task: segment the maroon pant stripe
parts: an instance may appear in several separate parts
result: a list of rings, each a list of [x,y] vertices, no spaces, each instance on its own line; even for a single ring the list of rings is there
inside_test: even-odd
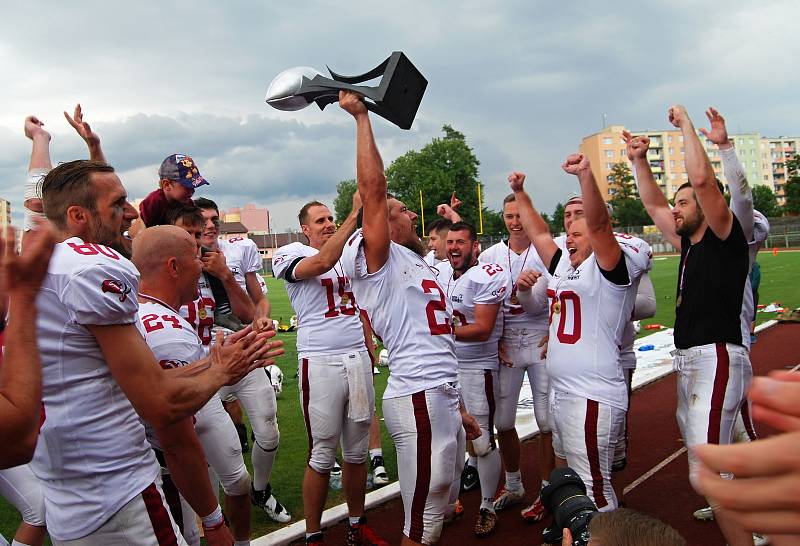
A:
[[[598,508],[602,508],[608,505],[608,502],[604,495],[604,480],[601,469],[597,438],[598,438],[597,430],[599,414],[599,406],[598,402],[591,400],[587,400],[587,405],[585,423],[585,442],[592,480],[592,495]]]
[[[312,432],[311,431],[309,404],[310,397],[308,373],[308,359],[302,359],[301,364],[302,399],[304,418],[308,441],[308,450],[307,463],[310,461],[313,444]]]
[[[422,543],[424,527],[423,515],[429,491],[431,474],[431,449],[432,437],[431,426],[428,411],[425,390],[412,394],[412,401],[417,434],[417,457],[416,480],[411,510],[409,537],[413,541]]]
[[[719,444],[722,421],[722,416],[726,392],[729,376],[729,357],[725,343],[716,343],[716,354],[717,360],[709,414],[707,435],[709,444]]]
[[[488,403],[489,411],[489,423],[490,445],[492,449],[496,448],[496,441],[494,430],[494,422],[496,403],[495,403],[493,383],[493,377],[491,371],[485,370],[484,374],[485,392]]]
[[[741,413],[745,429],[747,433],[750,440],[754,441],[758,439],[750,413],[750,404],[748,400],[745,400],[741,407]]]
[[[151,484],[142,492],[142,496],[159,546],[177,546],[178,541],[173,529],[171,520],[168,512],[163,503],[162,498],[155,484]]]

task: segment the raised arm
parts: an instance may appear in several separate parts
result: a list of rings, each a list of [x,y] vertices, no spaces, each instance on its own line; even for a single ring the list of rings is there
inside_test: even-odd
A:
[[[357,183],[363,206],[363,226],[364,246],[368,272],[372,273],[381,269],[389,258],[390,242],[389,213],[387,195],[387,185],[382,160],[375,142],[367,109],[359,94],[347,91],[339,91],[339,105],[353,116],[356,122],[356,159]]]
[[[608,211],[592,172],[588,158],[583,154],[578,153],[569,155],[562,167],[565,172],[577,176],[580,184],[588,235],[599,266],[606,271],[612,271],[620,261],[621,249],[614,235]]]
[[[157,428],[165,427],[195,413],[224,385],[235,383],[256,367],[254,361],[261,361],[258,367],[274,363],[274,357],[284,352],[280,349],[282,342],[270,342],[269,338],[275,335],[274,331],[256,334],[250,333],[241,336],[234,334],[229,337],[236,341],[221,347],[219,342],[212,346],[210,358],[173,370],[163,370],[157,363],[153,354],[134,325],[86,326],[98,342],[112,374],[141,417]]]
[[[16,253],[16,241],[14,229],[9,229],[5,241],[0,235],[0,299],[9,305],[8,325],[5,332],[5,344],[4,359],[0,366],[0,441],[4,447],[0,452],[0,468],[7,468],[26,463],[32,458],[37,443],[42,384],[40,359],[36,339],[36,297],[47,268],[55,240],[55,236],[47,223],[40,221],[37,227],[29,232],[22,256]]]
[[[102,150],[99,136],[93,132],[88,123],[83,120],[81,105],[77,103],[72,117],[64,110],[64,115],[69,124],[75,129],[78,134],[86,143],[90,155],[89,159],[101,163],[107,163],[106,159]]]
[[[699,205],[712,232],[719,238],[723,240],[727,239],[732,227],[733,215],[718,187],[712,167],[693,125],[684,107],[677,104],[669,109],[669,122],[681,130],[684,139],[685,159],[687,174]]]
[[[647,157],[647,153],[649,146],[649,138],[642,136],[633,137],[629,132],[623,130],[623,137],[626,142],[628,158],[632,162],[634,174],[641,199],[649,215],[664,237],[675,249],[680,250],[681,238],[676,234],[675,222],[668,201],[656,183]]]
[[[524,189],[525,174],[520,172],[512,172],[508,178],[511,189],[515,196],[521,223],[527,236],[533,243],[544,265],[549,269],[553,257],[558,249],[551,235],[547,224],[536,210],[530,197]]]
[[[332,269],[340,258],[345,244],[350,236],[356,230],[358,214],[361,209],[360,191],[356,190],[353,195],[353,202],[351,211],[339,228],[325,243],[317,254],[303,258],[295,267],[292,273],[292,277],[297,280],[312,278],[322,274]]]
[[[28,170],[28,178],[24,193],[24,206],[31,211],[41,215],[43,211],[38,185],[39,179],[52,169],[49,147],[51,136],[43,127],[43,123],[35,116],[28,116],[24,123],[24,133],[32,142],[32,147]]]
[[[711,106],[705,113],[710,123],[710,129],[698,129],[706,138],[717,145],[720,152],[723,168],[723,174],[728,184],[731,197],[730,207],[742,226],[747,241],[752,241],[754,229],[753,200],[752,192],[747,180],[745,172],[739,160],[732,142],[729,140],[724,119],[722,115]]]

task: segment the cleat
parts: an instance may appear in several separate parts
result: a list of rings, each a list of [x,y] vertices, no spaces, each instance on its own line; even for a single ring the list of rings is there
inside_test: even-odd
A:
[[[497,523],[497,514],[485,508],[481,508],[474,528],[474,533],[477,537],[482,538],[487,537],[495,531]]]
[[[379,487],[389,483],[388,475],[385,469],[384,460],[382,456],[377,456],[372,459],[371,464],[373,483],[375,487]]]
[[[363,515],[355,525],[349,525],[346,542],[347,546],[389,546],[389,543],[380,538],[375,532],[375,531],[366,524],[366,519]]]
[[[458,498],[452,506],[452,512],[450,512],[450,506],[446,511],[444,522],[446,524],[452,523],[456,521],[461,518],[464,514],[464,509],[460,500]]]
[[[612,472],[617,472],[621,471],[625,469],[627,465],[627,457],[623,457],[623,458],[619,460],[612,463],[612,469],[611,467]]]
[[[305,539],[306,546],[324,546],[325,544],[324,538],[322,533],[318,532]]]
[[[226,313],[220,312],[215,308],[214,317],[214,324],[224,328],[233,332],[236,332],[241,330],[246,326],[231,312]]]
[[[694,511],[693,516],[696,520],[703,521],[710,521],[714,520],[714,516],[713,511],[711,507],[705,507]]]
[[[271,487],[269,483],[264,491],[255,490],[251,484],[251,503],[255,506],[263,510],[270,519],[279,523],[286,523],[291,520],[291,516],[285,508],[277,500],[271,492]]]
[[[524,521],[527,522],[533,523],[541,521],[544,517],[546,510],[541,500],[541,496],[538,496],[534,502],[529,506],[521,511],[521,516]]]
[[[477,468],[472,466],[466,463],[461,475],[461,484],[460,489],[462,493],[473,489],[479,485],[479,477]]]
[[[525,491],[522,487],[518,490],[508,490],[504,485],[494,499],[494,509],[498,511],[510,506],[525,501]]]

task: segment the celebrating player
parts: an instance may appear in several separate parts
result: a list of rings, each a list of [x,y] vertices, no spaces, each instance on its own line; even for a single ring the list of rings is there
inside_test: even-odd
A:
[[[684,141],[686,166],[689,182],[678,188],[673,210],[654,180],[646,155],[649,144],[647,137],[627,137],[629,155],[633,158],[640,194],[648,213],[664,236],[681,254],[678,276],[674,341],[677,349],[674,362],[678,375],[678,398],[677,419],[687,447],[706,443],[727,444],[732,442],[732,431],[752,376],[752,370],[743,337],[740,319],[745,281],[749,270],[748,241],[738,218],[730,210],[717,184],[712,167],[684,106],[672,106],[669,111],[669,121],[681,131]],[[721,509],[715,509],[715,518],[729,544],[736,546],[753,544],[753,537]],[[690,450],[690,468],[698,464]]]
[[[498,345],[503,329],[503,316],[500,309],[511,284],[508,275],[502,266],[494,263],[478,264],[478,243],[475,227],[464,222],[457,222],[451,226],[447,236],[447,253],[449,261],[439,264],[439,280],[453,308],[453,330],[456,340],[455,349],[459,367],[458,376],[465,407],[481,426],[481,435],[470,442],[472,454],[476,455],[482,498],[474,530],[477,537],[485,537],[494,532],[497,521],[494,505],[494,499],[501,471],[501,461],[494,437],[495,410],[498,388]]]
[[[387,545],[365,524],[364,509],[369,431],[374,409],[374,391],[372,381],[372,368],[358,308],[340,259],[344,244],[355,229],[361,201],[355,192],[352,211],[337,231],[331,212],[324,204],[314,201],[304,205],[298,216],[302,231],[309,241],[309,246],[298,242],[281,247],[273,259],[273,270],[276,278],[283,278],[293,307],[298,317],[298,350],[301,403],[310,449],[303,485],[303,493],[307,544],[323,544],[320,522],[328,487],[329,474],[334,465],[336,452],[341,439],[343,454],[343,484],[348,506],[350,524],[347,541],[349,545]]]
[[[440,537],[446,506],[456,500],[457,488],[451,488],[461,470],[460,459],[464,451],[464,425],[471,438],[480,435],[478,425],[459,403],[457,369],[451,323],[451,308],[435,274],[423,260],[424,249],[414,230],[416,215],[396,199],[387,197],[383,165],[375,143],[366,106],[356,93],[340,92],[340,105],[355,118],[357,133],[357,181],[363,205],[364,229],[351,236],[345,246],[342,263],[359,305],[367,315],[374,330],[383,340],[391,355],[389,380],[383,402],[384,417],[397,449],[398,470],[405,515],[402,544],[435,544]]]
[[[517,280],[523,271],[531,271],[541,274],[545,269],[535,248],[523,229],[514,194],[510,194],[503,200],[503,218],[509,237],[484,251],[480,257],[480,262],[501,264],[507,271],[513,284],[505,299],[503,308],[504,318],[501,359],[499,371],[500,393],[495,421],[501,453],[505,469],[505,484],[497,496],[494,505],[497,511],[524,500],[525,494],[520,471],[520,443],[515,426],[517,405],[524,377],[527,373],[533,396],[534,416],[540,432],[539,445],[539,466],[541,483],[543,488],[554,466],[554,461],[548,404],[548,380],[541,348],[546,342],[548,323],[548,314],[546,301],[537,308],[533,306],[527,311],[520,305]],[[538,495],[532,504],[520,512],[524,520],[535,522],[544,518],[545,509]]]
[[[64,241],[56,245],[50,268],[37,301],[37,324],[43,371],[43,403],[45,419],[40,431],[41,439],[31,467],[43,483],[48,529],[55,543],[82,538],[85,544],[113,544],[122,533],[141,544],[151,544],[157,532],[183,543],[173,522],[166,512],[158,483],[159,467],[147,444],[140,416],[160,430],[194,413],[226,383],[234,383],[262,361],[271,362],[280,343],[268,343],[269,334],[250,334],[229,345],[215,347],[210,357],[178,371],[161,370],[136,328],[138,272],[126,258],[131,243],[122,236],[137,215],[112,167],[89,161],[74,161],[59,165],[44,178],[42,191],[45,214],[61,232]],[[161,524],[154,529],[149,512]]]
[[[585,211],[584,217],[572,222],[567,233],[566,253],[554,242],[545,223],[536,212],[523,188],[524,174],[514,173],[508,178],[517,200],[523,225],[547,269],[551,317],[546,365],[551,382],[550,404],[553,420],[553,443],[556,457],[578,472],[599,509],[607,511],[617,508],[617,500],[610,482],[611,468],[616,438],[620,435],[627,406],[627,390],[619,364],[619,347],[623,328],[633,309],[635,287],[631,289],[646,266],[647,256],[617,241],[611,228],[610,219],[587,160],[582,154],[572,154],[561,167],[579,178]]]

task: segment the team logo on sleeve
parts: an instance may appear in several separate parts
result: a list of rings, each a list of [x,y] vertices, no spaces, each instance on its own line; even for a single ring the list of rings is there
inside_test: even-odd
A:
[[[160,365],[163,369],[169,369],[182,367],[188,365],[188,362],[182,360],[168,359],[158,361]]]
[[[102,292],[106,293],[119,294],[119,302],[125,302],[129,293],[131,292],[131,288],[125,283],[116,279],[107,279],[102,282],[101,287]]]

